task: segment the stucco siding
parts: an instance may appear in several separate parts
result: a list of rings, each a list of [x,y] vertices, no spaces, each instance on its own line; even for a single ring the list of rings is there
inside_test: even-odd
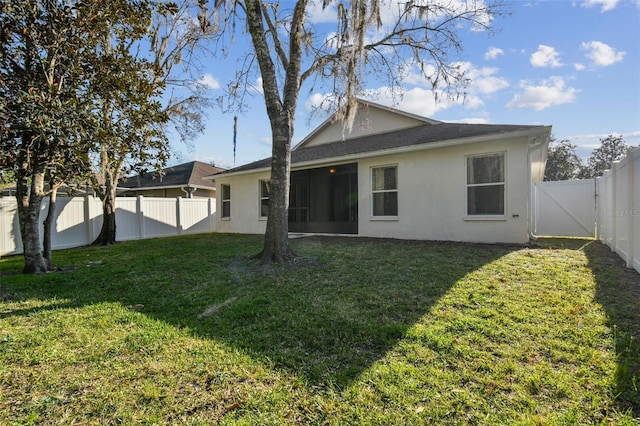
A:
[[[425,122],[414,118],[400,115],[373,107],[368,108],[360,108],[354,121],[353,127],[350,133],[343,130],[342,122],[338,122],[332,123],[322,129],[310,139],[304,143],[305,148],[331,142],[339,141],[346,139],[359,137],[367,135],[383,133],[395,130],[413,127],[423,125]]]
[[[530,189],[528,143],[526,136],[518,139],[506,139],[490,142],[482,142],[399,154],[365,158],[358,160],[358,235],[368,237],[460,241],[494,243],[526,243],[529,238],[529,205]],[[505,163],[505,216],[498,218],[481,218],[467,216],[466,193],[466,159],[468,155],[504,153]],[[217,185],[231,184],[231,214],[229,219],[218,217],[217,228],[218,232],[255,233],[264,233],[266,220],[259,218],[258,180],[270,178],[267,171],[226,177],[222,176],[216,179]],[[372,213],[371,167],[397,165],[398,185],[398,218],[373,218]],[[217,200],[217,211],[222,212],[220,196]]]
[[[216,179],[217,188],[221,188],[221,185],[230,185],[231,189],[231,197],[230,218],[225,218],[221,217],[222,207],[222,197],[217,197],[216,202],[216,210],[218,213],[216,227],[217,232],[226,233],[237,233],[260,234],[265,232],[266,224],[266,219],[259,218],[259,180],[263,179],[269,180],[269,172],[262,172],[232,177],[227,177],[221,176]]]
[[[192,198],[215,198],[216,196],[216,190],[208,190],[200,188],[197,188],[192,194]],[[180,191],[184,194],[180,196],[184,197],[183,198],[185,197],[184,192]]]
[[[528,241],[528,211],[529,187],[527,175],[527,143],[524,139],[516,143],[512,140],[461,146],[366,159],[359,162],[359,235],[371,237],[501,243],[524,243]],[[466,157],[470,155],[487,154],[504,152],[506,180],[505,213],[504,218],[477,218],[466,216]],[[371,167],[398,165],[398,219],[379,219],[372,217],[371,194]]]

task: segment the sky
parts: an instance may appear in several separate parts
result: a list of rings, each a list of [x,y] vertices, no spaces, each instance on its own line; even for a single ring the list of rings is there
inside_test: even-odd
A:
[[[459,60],[471,81],[464,101],[435,103],[429,86],[424,79],[406,79],[404,97],[395,105],[378,82],[367,83],[367,90],[376,95],[375,102],[441,121],[495,124],[552,125],[552,136],[558,140],[567,139],[577,146],[577,154],[585,160],[607,135],[621,135],[628,145],[640,146],[640,0],[572,0],[525,1],[514,0],[508,8],[510,14],[491,21],[492,33],[465,28],[461,29],[463,52]],[[209,111],[205,132],[188,146],[176,141],[171,142],[176,155],[171,164],[195,160],[214,163],[220,167],[230,168],[271,156],[271,134],[263,98],[258,89],[249,99],[249,108],[238,116],[237,151],[234,160],[233,145],[233,115],[214,108]],[[203,58],[202,82],[208,86],[210,95],[215,98],[224,95],[224,89],[236,68],[232,55],[224,59]],[[321,93],[303,87],[299,99],[293,143],[300,141],[327,117],[312,113],[311,106]],[[320,31],[333,18],[330,10],[311,18]],[[243,53],[242,40],[231,47]]]

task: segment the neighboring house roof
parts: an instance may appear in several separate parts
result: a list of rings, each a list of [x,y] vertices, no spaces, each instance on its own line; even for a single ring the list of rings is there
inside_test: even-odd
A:
[[[454,145],[460,143],[469,143],[479,139],[485,141],[489,138],[499,138],[513,136],[517,133],[530,134],[532,135],[550,131],[548,126],[506,125],[474,124],[436,122],[390,132],[364,136],[346,140],[307,147],[299,147],[291,151],[291,159],[292,165],[319,162],[326,160],[337,161],[391,153],[403,152],[434,147]],[[252,171],[271,167],[271,158],[266,158],[261,160],[231,169],[221,174],[225,175]]]
[[[210,176],[224,171],[225,169],[219,168],[206,163],[196,161],[192,161],[163,169],[160,174],[156,173],[148,173],[127,178],[121,182],[117,187],[130,190],[147,190],[163,188],[173,188],[188,187],[202,189],[215,189],[215,183],[211,180],[202,179],[206,176]]]

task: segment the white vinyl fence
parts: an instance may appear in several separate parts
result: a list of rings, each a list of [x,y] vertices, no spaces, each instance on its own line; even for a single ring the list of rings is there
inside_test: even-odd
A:
[[[532,196],[533,211],[531,229],[534,236],[556,236],[595,237],[596,211],[596,179],[585,179],[581,180],[536,182],[533,187]]]
[[[153,198],[140,196],[136,198],[130,197],[117,197],[116,202],[116,240],[121,241],[215,231],[215,198],[186,199],[180,198]],[[52,249],[58,249],[82,246],[92,243],[99,233],[102,225],[102,203],[97,197],[61,197],[57,199],[52,238]],[[0,201],[0,256],[22,253],[22,244],[20,236],[16,201],[14,197],[2,197]],[[43,203],[40,218],[42,224],[48,209],[48,198]]]
[[[640,148],[634,148],[623,160],[613,163],[611,170],[605,172],[602,177],[597,178],[597,237],[625,260],[627,267],[633,268],[640,273]]]
[[[551,182],[537,182],[532,187],[532,216],[531,231],[534,236],[555,236],[596,237],[608,246],[625,260],[627,267],[633,268],[640,273],[640,148],[634,148],[623,160],[614,162],[610,170],[606,171],[603,176],[595,179]]]

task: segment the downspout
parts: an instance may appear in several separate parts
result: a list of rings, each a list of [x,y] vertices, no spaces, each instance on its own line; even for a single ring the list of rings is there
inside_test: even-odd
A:
[[[545,138],[539,136],[541,135],[530,137],[528,140],[529,147],[527,153],[527,168],[528,190],[527,199],[528,209],[527,232],[530,238],[537,239],[538,237],[534,232],[533,225],[535,218],[535,203],[532,203],[532,198],[534,183],[532,173],[532,169],[533,151],[538,149],[543,145],[549,143],[550,133]],[[545,166],[546,166],[547,153],[545,152],[544,158]],[[541,157],[542,159],[542,152]]]
[[[194,188],[187,186],[185,190],[185,187],[181,187],[180,189],[186,194],[186,198],[192,198],[192,192]]]

